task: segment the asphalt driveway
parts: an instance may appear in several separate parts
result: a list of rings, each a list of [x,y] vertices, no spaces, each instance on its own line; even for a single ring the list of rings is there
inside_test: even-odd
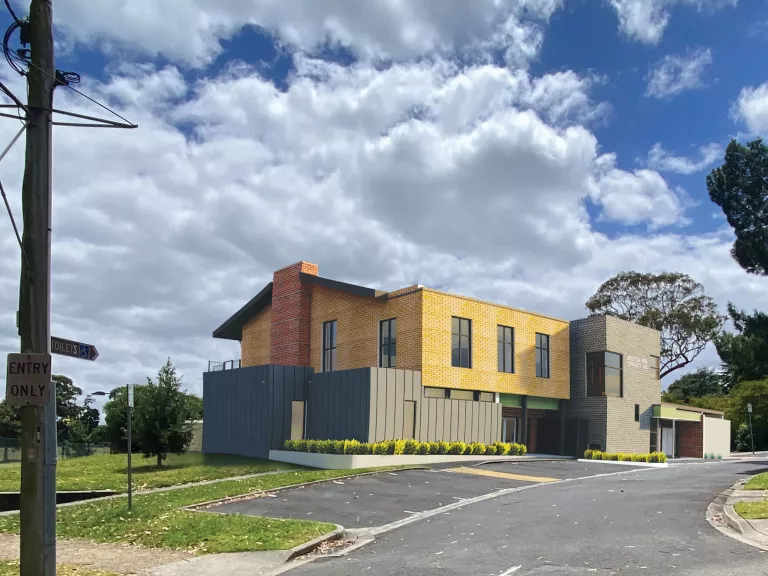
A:
[[[618,471],[622,471],[628,468],[603,464],[581,463],[574,461],[497,463],[475,466],[453,465],[439,469],[425,470],[404,470],[333,481],[274,492],[266,496],[222,504],[210,510],[223,513],[294,519],[309,519],[339,524],[347,528],[368,528],[382,526],[408,517],[415,514],[500,490]]]
[[[510,487],[526,485],[528,483],[505,479],[461,474],[437,470],[404,470],[333,481],[275,492],[273,497],[263,497],[223,504],[210,510],[215,512],[295,519],[309,519],[340,524],[347,528],[364,528],[381,526],[407,517],[413,514]]]

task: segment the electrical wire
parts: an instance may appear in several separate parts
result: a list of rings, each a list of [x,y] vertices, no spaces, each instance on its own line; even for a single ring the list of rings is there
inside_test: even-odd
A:
[[[17,16],[12,7],[9,1],[10,0],[5,0],[5,4],[9,12],[15,21],[18,22],[20,21]]]
[[[7,199],[6,194],[1,181],[0,183],[0,193],[3,199],[13,228],[19,245],[23,253],[23,247],[22,242],[11,208]]]

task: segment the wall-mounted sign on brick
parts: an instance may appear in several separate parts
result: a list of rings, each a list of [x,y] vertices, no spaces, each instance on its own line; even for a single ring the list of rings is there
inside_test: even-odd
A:
[[[634,368],[646,370],[650,369],[648,358],[629,355],[625,357],[627,366]]]

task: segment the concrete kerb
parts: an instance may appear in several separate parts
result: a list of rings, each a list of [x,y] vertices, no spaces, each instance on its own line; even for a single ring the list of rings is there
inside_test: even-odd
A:
[[[756,530],[749,521],[741,517],[735,512],[734,504],[743,499],[734,493],[741,492],[740,488],[744,485],[745,481],[741,480],[718,495],[708,507],[706,516],[709,523],[722,533],[741,542],[755,547],[764,551],[768,551],[768,536]]]
[[[287,468],[283,469],[270,471],[230,477],[189,483],[151,489],[143,491],[133,491],[133,497],[196,487],[210,485],[228,481],[235,481],[252,479],[252,478],[278,474],[299,470],[295,468]],[[62,508],[71,506],[75,506],[114,499],[127,498],[127,492],[99,498],[95,498],[73,502],[57,504],[57,508]],[[19,510],[1,511],[0,516],[7,516],[19,514]]]
[[[579,459],[578,459],[577,462],[590,463],[596,463],[616,465],[631,466],[638,467],[661,468],[668,468],[669,466],[668,462],[660,463],[638,462],[617,461],[609,460]]]

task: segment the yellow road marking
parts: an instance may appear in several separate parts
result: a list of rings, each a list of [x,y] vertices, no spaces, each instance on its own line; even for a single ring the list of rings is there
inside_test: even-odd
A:
[[[457,468],[446,469],[450,472],[500,478],[527,482],[544,483],[557,482],[558,478],[540,477],[508,473],[478,468],[461,467]]]

